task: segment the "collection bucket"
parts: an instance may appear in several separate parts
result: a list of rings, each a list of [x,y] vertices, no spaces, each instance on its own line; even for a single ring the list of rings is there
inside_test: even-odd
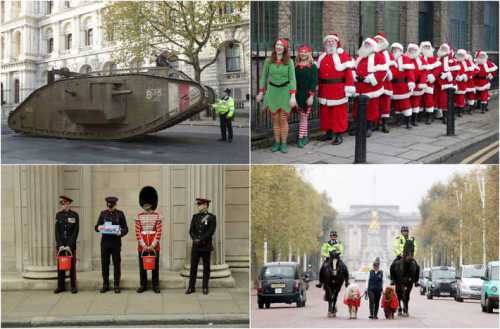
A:
[[[142,255],[143,267],[146,270],[154,270],[156,265],[156,257],[157,259],[156,252],[155,251],[155,255],[150,255],[146,256]]]

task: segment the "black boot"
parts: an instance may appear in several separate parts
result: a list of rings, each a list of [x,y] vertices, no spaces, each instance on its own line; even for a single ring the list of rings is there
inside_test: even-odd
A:
[[[398,127],[402,125],[404,120],[403,121],[402,114],[397,114],[396,119],[396,123],[394,124]]]
[[[455,111],[456,115],[459,117],[463,116],[461,115],[462,109],[463,108],[458,108],[458,106]]]
[[[367,125],[366,137],[369,138],[372,134],[372,127],[371,122],[367,122],[366,126]]]
[[[405,120],[404,118],[405,121],[406,129],[412,129],[412,126],[410,124],[410,118],[412,117],[408,116],[405,116]]]
[[[121,290],[119,285],[115,285],[114,288],[114,292],[117,294],[121,293]]]
[[[486,102],[485,105],[485,112],[488,112],[489,111],[488,106],[488,102]]]
[[[468,114],[471,115],[472,115],[473,105],[468,105]]]
[[[411,117],[411,125],[414,126],[418,126],[418,123],[416,121],[418,113],[417,115],[417,113],[413,113]]]
[[[338,133],[339,134],[335,134],[335,138],[333,142],[332,141],[332,145],[337,145],[342,144],[343,140],[342,134]]]
[[[480,107],[481,109],[481,113],[484,114],[486,110],[486,103],[481,103]]]
[[[142,293],[147,290],[144,286],[140,286],[136,291],[138,293]]]
[[[388,124],[387,125],[388,118],[384,118],[386,117],[382,118],[382,132],[385,133],[389,133]]]
[[[348,135],[351,136],[355,136],[357,131],[357,124],[356,122],[352,122],[349,128]]]
[[[426,119],[425,123],[426,125],[430,125],[432,122],[432,117],[433,113],[431,112],[426,112]]]
[[[333,139],[333,132],[330,130],[329,130],[325,133],[326,134],[322,136],[318,139],[321,141],[325,141]]]
[[[443,112],[443,114],[441,118],[443,124],[446,124],[447,122],[447,118],[446,120],[447,113],[445,112]]]
[[[100,291],[101,293],[105,293],[105,292],[109,291],[109,282],[104,282],[102,287]]]

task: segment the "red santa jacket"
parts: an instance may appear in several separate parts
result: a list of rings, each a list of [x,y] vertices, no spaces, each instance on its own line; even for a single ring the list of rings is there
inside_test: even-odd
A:
[[[412,96],[419,96],[423,95],[427,87],[427,73],[426,62],[419,56],[415,57],[413,60],[410,56],[410,61],[414,66],[413,73],[415,80],[416,85],[413,91]]]
[[[383,55],[384,63],[387,67],[387,72],[386,76],[384,80],[384,94],[390,96],[394,95],[393,94],[392,79],[393,79],[391,68],[395,66],[395,62],[394,55],[390,52],[388,50],[384,50],[380,53]]]
[[[477,73],[479,70],[471,58],[470,59],[466,59],[466,64],[467,84],[466,93],[472,92],[473,94],[475,91],[474,78]]]
[[[152,246],[156,252],[160,252],[160,242],[162,231],[162,223],[161,218],[159,213],[155,212],[143,212],[138,214],[135,223],[135,228],[136,238],[138,242],[137,250],[141,253],[145,246]]]
[[[402,55],[395,60],[396,65],[392,68],[393,78],[392,82],[393,86],[393,100],[399,100],[408,99],[412,94],[408,85],[412,84],[415,88],[415,77],[414,73],[415,67],[412,63],[412,61],[407,55]]]
[[[398,309],[399,305],[398,299],[396,294],[394,292],[393,297],[390,302],[386,301],[386,299],[384,295],[381,296],[381,308],[385,309],[385,308],[389,307],[394,310]]]
[[[333,54],[321,53],[315,63],[318,68],[318,83],[319,87],[318,100],[321,105],[334,106],[343,104],[348,102],[348,95],[354,95],[355,91],[353,75],[352,71],[354,67],[354,64],[350,57],[344,52],[338,53],[337,52]]]
[[[457,88],[455,80],[458,74],[460,67],[454,59],[450,59],[449,56],[444,56],[439,59],[441,63],[438,69],[434,72],[436,76],[436,80],[435,87],[440,90],[444,90],[450,88]]]
[[[425,91],[425,93],[429,94],[433,94],[434,92],[434,86],[436,82],[437,77],[437,73],[440,69],[441,63],[436,56],[424,57],[426,56],[421,55],[421,57],[425,60],[426,64],[427,78],[427,87]]]
[[[498,68],[494,63],[488,60],[483,64],[477,64],[478,70],[474,80],[475,87],[476,91],[490,90],[489,89],[491,85],[490,82],[497,73],[496,72]]]
[[[468,79],[467,70],[467,65],[466,60],[462,61],[460,61],[456,60],[456,65],[460,66],[459,67],[459,68],[456,75],[455,82],[456,80],[457,89],[454,94],[465,94],[467,90]]]
[[[370,98],[376,98],[381,96],[384,92],[383,80],[387,74],[387,67],[384,63],[384,59],[382,53],[373,53],[366,57],[358,57],[356,60],[356,68],[355,72],[356,82],[356,94],[362,94],[367,96]]]

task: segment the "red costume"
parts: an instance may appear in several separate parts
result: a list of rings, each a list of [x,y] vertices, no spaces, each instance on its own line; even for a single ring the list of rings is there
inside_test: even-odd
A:
[[[428,41],[423,41],[420,45],[420,49],[422,53],[421,58],[426,64],[426,80],[427,86],[425,90],[422,98],[423,106],[426,112],[429,113],[427,123],[431,123],[429,122],[430,116],[434,111],[435,107],[434,96],[434,85],[437,77],[436,73],[441,65],[441,63],[436,56],[432,55],[432,51],[433,52],[431,43]],[[428,54],[426,49],[431,50]]]
[[[462,49],[459,49],[456,54],[456,64],[460,67],[456,72],[456,77],[455,79],[457,87],[455,91],[454,102],[456,108],[461,109],[465,108],[465,95],[467,91],[468,79],[467,71],[468,67],[465,59],[467,55],[466,51]]]
[[[443,44],[440,48],[441,54],[438,53],[441,64],[434,72],[436,79],[435,87],[434,91],[435,99],[436,106],[438,110],[438,118],[443,116],[443,111],[447,111],[448,103],[448,98],[447,89],[451,88],[456,89],[456,84],[455,80],[461,67],[456,62],[451,56],[451,49],[449,45]]]
[[[390,302],[390,303],[387,302],[385,297],[386,296],[382,295],[381,300],[381,308],[385,309],[386,308],[388,307],[394,310],[397,310],[399,306],[397,295],[394,293]]]
[[[496,75],[497,67],[494,63],[487,59],[487,54],[483,51],[478,50],[476,53],[476,63],[478,70],[474,80],[475,88],[477,94],[477,98],[482,104],[486,104],[489,99],[489,90],[491,86],[490,82]]]
[[[325,52],[320,54],[316,62],[318,69],[318,82],[319,88],[318,99],[320,106],[320,129],[325,132],[332,131],[336,134],[342,133],[346,131],[348,127],[348,96],[353,96],[355,91],[352,68],[353,70],[354,64],[351,59],[340,47],[330,54]],[[325,37],[325,41],[329,37],[336,38],[337,46],[339,46],[338,36],[332,34]]]
[[[474,106],[475,104],[476,96],[476,92],[474,82],[475,75],[479,72],[478,68],[473,61],[473,60],[470,54],[467,54],[466,65],[466,73],[468,78],[467,81],[466,93],[465,95],[466,101],[469,106]]]
[[[407,54],[410,60],[414,67],[413,72],[415,79],[415,87],[410,98],[411,105],[413,114],[416,114],[420,112],[422,108],[422,97],[427,87],[427,72],[425,59],[419,55],[419,46],[413,43],[409,43],[407,47]]]
[[[386,38],[382,33],[378,33],[374,38],[378,41],[379,45],[381,45],[381,50],[377,52],[383,55],[383,65],[386,65],[386,77],[384,78],[383,85],[384,90],[383,94],[379,97],[379,110],[381,118],[389,118],[391,109],[391,99],[393,95],[392,78],[393,80],[391,69],[395,64],[393,54],[387,50],[389,44]]]
[[[402,114],[407,118],[412,115],[412,107],[410,102],[410,98],[415,87],[415,78],[414,73],[415,67],[412,63],[412,61],[408,56],[401,54],[395,61],[396,65],[392,68],[393,78],[393,106],[396,112]],[[395,42],[391,47],[391,49],[398,48],[403,52],[403,46]]]
[[[147,246],[152,246],[158,254],[160,250],[160,242],[162,231],[162,222],[159,213],[155,212],[143,212],[138,214],[135,223],[135,228],[136,238],[138,242],[138,246],[137,248],[138,252],[142,252],[143,248]]]

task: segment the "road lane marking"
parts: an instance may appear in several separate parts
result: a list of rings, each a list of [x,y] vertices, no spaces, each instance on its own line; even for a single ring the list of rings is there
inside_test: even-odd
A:
[[[494,149],[488,153],[484,155],[480,158],[475,161],[474,164],[481,164],[483,163],[490,158],[495,155],[498,151],[498,149],[494,148],[496,149]]]
[[[497,141],[483,148],[469,156],[464,159],[459,163],[464,164],[470,163],[475,159],[482,156],[485,153],[489,152],[492,148],[496,148],[499,144],[499,143],[498,139]]]

